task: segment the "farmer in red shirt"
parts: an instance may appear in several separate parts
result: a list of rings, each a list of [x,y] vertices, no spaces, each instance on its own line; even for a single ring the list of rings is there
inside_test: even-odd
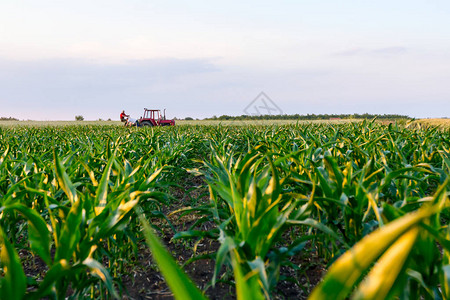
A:
[[[120,118],[121,122],[126,122],[127,120],[128,117],[129,119],[129,115],[125,114],[125,113],[124,109],[120,115]]]

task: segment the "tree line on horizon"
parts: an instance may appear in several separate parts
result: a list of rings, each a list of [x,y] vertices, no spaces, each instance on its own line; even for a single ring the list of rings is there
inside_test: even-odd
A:
[[[206,118],[205,120],[319,120],[342,119],[375,119],[373,118],[389,120],[409,119],[413,119],[407,115],[391,114],[372,114],[366,113],[364,114],[309,114],[305,115],[295,114],[289,115],[285,114],[281,115],[248,115],[234,116],[222,115],[218,117],[214,116],[210,118]]]

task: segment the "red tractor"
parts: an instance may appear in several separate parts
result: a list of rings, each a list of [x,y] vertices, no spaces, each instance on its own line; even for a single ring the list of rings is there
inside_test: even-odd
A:
[[[159,110],[155,110],[144,108],[144,114],[139,120],[139,125],[142,126],[174,126],[176,121],[172,120],[166,120],[165,113],[165,109],[164,112],[164,116],[161,115],[161,111]]]

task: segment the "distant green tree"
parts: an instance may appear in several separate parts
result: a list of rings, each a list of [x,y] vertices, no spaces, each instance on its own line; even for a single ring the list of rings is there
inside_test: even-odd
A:
[[[376,114],[370,114],[366,113],[362,114],[354,114],[318,114],[320,115],[313,114],[301,115],[297,114],[289,115],[247,115],[235,116],[223,115],[218,117],[214,116],[211,118],[206,118],[206,120],[318,120],[341,119],[375,119],[373,118],[388,120],[392,120],[411,119],[408,115],[386,114],[382,115]]]
[[[186,117],[185,120],[193,120],[193,118],[191,117]]]
[[[85,118],[81,115],[77,115],[76,117],[75,115],[75,120],[78,121],[83,121],[84,119]]]

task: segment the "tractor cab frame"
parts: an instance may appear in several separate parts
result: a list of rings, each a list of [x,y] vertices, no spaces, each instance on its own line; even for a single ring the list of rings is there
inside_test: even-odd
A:
[[[165,109],[164,111],[164,115],[162,115],[160,110],[157,110],[144,108],[144,113],[142,117],[140,118],[139,123],[142,126],[174,126],[176,121],[172,120],[167,120],[165,116]]]

